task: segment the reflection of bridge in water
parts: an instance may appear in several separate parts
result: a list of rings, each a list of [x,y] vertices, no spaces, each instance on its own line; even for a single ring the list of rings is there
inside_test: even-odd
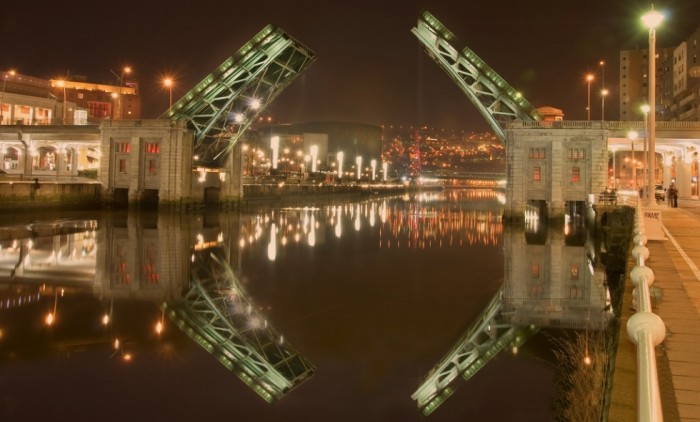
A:
[[[228,263],[225,251],[220,245],[209,248],[201,248],[193,253],[190,286],[182,300],[164,304],[167,315],[186,333],[263,398],[269,402],[280,398],[314,374],[315,368],[302,356],[270,325],[265,317],[248,297]]]
[[[571,223],[564,227],[563,232],[541,228],[535,230],[519,229],[507,226],[504,241],[506,246],[505,277],[504,283],[479,316],[441,361],[432,369],[412,396],[424,416],[432,413],[464,383],[482,369],[502,351],[516,352],[527,340],[541,329],[552,328],[556,329],[597,330],[604,329],[613,316],[604,272],[595,266],[596,254],[582,224]]]
[[[182,330],[268,402],[281,398],[312,375],[315,369],[288,341],[269,324],[265,316],[247,295],[229,265],[223,237],[219,232],[201,230],[183,248],[181,241],[192,227],[183,229],[173,221],[174,216],[159,215],[156,220],[128,218],[109,222],[99,230],[97,220],[61,221],[0,228],[0,284],[8,286],[2,292],[0,309],[7,309],[37,302],[42,295],[58,295],[58,291],[89,292],[102,299],[136,298],[163,304],[164,311]],[[180,274],[190,274],[189,280],[181,278]]]

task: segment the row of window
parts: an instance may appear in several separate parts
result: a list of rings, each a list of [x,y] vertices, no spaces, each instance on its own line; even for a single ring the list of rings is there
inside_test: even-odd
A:
[[[580,160],[585,158],[585,148],[569,148],[568,150],[567,159],[572,160]],[[546,148],[542,147],[543,148],[534,147],[536,148],[529,148],[528,159],[546,159]]]
[[[155,175],[157,167],[157,162],[155,159],[152,159],[148,160],[148,173],[152,175]],[[125,159],[119,159],[118,162],[118,168],[119,173],[126,173],[127,171],[127,160]]]
[[[571,172],[570,178],[570,182],[575,183],[579,183],[581,180],[581,176],[580,167],[572,167]],[[533,174],[532,181],[542,181],[542,176],[541,167],[533,167]]]
[[[145,143],[145,152],[151,154],[160,154],[160,143]],[[131,148],[130,147],[130,143],[126,142],[117,142],[115,148],[115,152],[120,153],[130,153]]]

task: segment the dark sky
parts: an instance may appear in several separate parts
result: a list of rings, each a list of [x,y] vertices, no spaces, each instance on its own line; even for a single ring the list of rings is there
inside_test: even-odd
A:
[[[424,124],[451,129],[483,131],[489,128],[469,100],[424,51],[411,31],[422,9],[428,10],[536,107],[548,105],[563,109],[567,119],[586,119],[587,88],[583,76],[589,71],[601,72],[600,60],[606,60],[605,81],[611,92],[605,105],[607,119],[617,119],[617,87],[619,50],[647,47],[647,34],[638,17],[651,6],[648,0],[591,0],[586,2],[490,0],[321,1],[313,0],[191,1],[167,2],[155,0],[99,2],[79,0],[43,6],[44,1],[13,1],[0,7],[0,69],[15,69],[20,73],[47,78],[63,77],[68,73],[88,76],[89,81],[115,83],[109,68],[117,72],[126,64],[131,65],[141,83],[145,118],[157,117],[167,108],[168,94],[161,84],[163,75],[173,75],[177,82],[172,95],[178,99],[269,23],[280,27],[314,51],[318,59],[264,111],[278,121],[341,120],[380,124]],[[658,31],[658,47],[675,45],[700,24],[700,0],[666,0],[653,3],[657,9],[667,11],[667,21]],[[592,116],[600,116],[600,77],[592,86]]]

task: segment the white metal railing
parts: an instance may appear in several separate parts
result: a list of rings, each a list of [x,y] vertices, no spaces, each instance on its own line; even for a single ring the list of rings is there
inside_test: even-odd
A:
[[[627,332],[630,339],[637,347],[637,396],[638,400],[637,415],[637,421],[652,422],[663,421],[655,352],[655,347],[663,341],[666,333],[664,324],[660,317],[653,313],[649,289],[654,281],[654,272],[644,264],[649,256],[649,251],[646,246],[647,238],[644,232],[644,224],[640,205],[638,202],[635,213],[634,232],[632,255],[635,259],[635,266],[630,272],[630,278],[635,287],[632,293],[633,297],[633,305],[636,312],[629,319],[627,323]]]

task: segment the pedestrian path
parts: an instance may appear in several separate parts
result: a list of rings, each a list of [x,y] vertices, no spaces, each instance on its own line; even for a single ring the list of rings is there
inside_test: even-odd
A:
[[[667,240],[648,241],[647,245],[650,254],[646,264],[654,271],[655,281],[652,287],[653,309],[666,324],[666,338],[657,348],[657,363],[664,421],[700,421],[700,202],[679,200],[679,208],[668,208],[661,202],[662,220]],[[626,334],[626,322],[632,314],[632,284],[627,276],[621,320],[621,335],[617,355],[609,421],[623,421],[636,420],[636,349]]]

